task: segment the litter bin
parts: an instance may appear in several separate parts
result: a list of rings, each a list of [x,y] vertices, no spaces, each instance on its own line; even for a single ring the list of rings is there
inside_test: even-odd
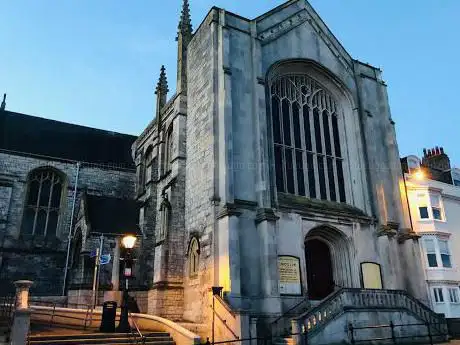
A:
[[[117,303],[114,301],[108,301],[104,303],[103,302],[103,307],[102,318],[100,327],[100,331],[106,333],[110,333],[115,332],[115,323],[117,307]]]

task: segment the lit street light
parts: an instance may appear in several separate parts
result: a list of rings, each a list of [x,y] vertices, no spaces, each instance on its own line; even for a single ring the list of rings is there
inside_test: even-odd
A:
[[[127,250],[123,259],[124,263],[124,268],[125,288],[123,292],[120,321],[116,331],[123,333],[127,333],[131,331],[131,328],[129,322],[129,316],[128,301],[129,297],[128,290],[129,287],[128,282],[132,275],[132,267],[133,263],[132,256],[132,250],[134,246],[137,239],[134,235],[127,234],[121,239],[122,246]]]

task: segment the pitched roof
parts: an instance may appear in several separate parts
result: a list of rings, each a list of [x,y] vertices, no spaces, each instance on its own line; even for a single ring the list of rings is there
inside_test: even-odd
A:
[[[7,111],[0,111],[0,149],[19,152],[46,156],[76,161],[101,164],[107,164],[113,167],[133,169],[134,163],[131,154],[131,146],[137,137],[130,135],[117,133],[68,123]]]
[[[91,232],[98,232],[106,234],[113,234],[138,233],[139,225],[139,216],[140,204],[134,200],[128,199],[121,199],[113,197],[104,196],[86,195],[86,208],[88,220],[91,227]]]

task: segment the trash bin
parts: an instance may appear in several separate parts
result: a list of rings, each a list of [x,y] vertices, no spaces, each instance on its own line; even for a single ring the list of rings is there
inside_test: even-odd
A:
[[[114,301],[108,301],[104,303],[103,304],[103,309],[101,323],[99,330],[102,332],[106,333],[110,333],[115,332],[115,323],[117,307],[117,303]]]

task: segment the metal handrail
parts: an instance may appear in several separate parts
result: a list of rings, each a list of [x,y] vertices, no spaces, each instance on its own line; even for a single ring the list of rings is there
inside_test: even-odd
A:
[[[132,323],[135,327],[135,329],[140,339],[141,343],[141,344],[145,344],[146,339],[145,338],[145,337],[141,332],[136,321],[135,320],[132,315],[131,312],[128,311],[128,315]],[[131,331],[131,333],[134,337],[136,340],[136,344],[139,344],[137,336],[135,335],[132,327],[130,327]]]
[[[281,315],[272,322],[269,324],[274,324],[276,323],[283,318],[287,317],[291,311],[295,309],[303,303],[307,302],[309,301],[306,295],[301,301],[297,303]]]

